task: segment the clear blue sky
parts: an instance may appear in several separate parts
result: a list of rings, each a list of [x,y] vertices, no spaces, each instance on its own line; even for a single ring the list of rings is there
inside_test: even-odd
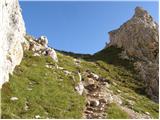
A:
[[[107,1],[103,2],[32,2],[27,1],[27,2],[21,1],[20,4],[22,9],[22,13],[25,21],[26,28],[28,33],[36,37],[42,35],[46,35],[48,38],[50,46],[57,49],[79,53],[94,53],[104,48],[106,42],[109,41],[108,32],[119,27],[119,26],[132,17],[134,13],[134,8],[139,5],[145,9],[153,16],[154,20],[158,22],[158,2],[111,2]]]

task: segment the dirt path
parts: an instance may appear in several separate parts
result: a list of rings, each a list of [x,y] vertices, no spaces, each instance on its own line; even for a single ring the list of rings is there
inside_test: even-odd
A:
[[[83,83],[86,95],[87,102],[86,105],[83,116],[83,119],[106,119],[107,117],[106,108],[107,110],[107,105],[113,102],[117,104],[124,112],[128,113],[130,119],[151,119],[151,117],[150,116],[146,114],[142,114],[138,113],[133,110],[122,104],[124,102],[120,99],[122,98],[118,95],[114,95],[113,91],[109,90],[107,86],[109,85],[108,80],[104,78],[100,77],[97,75],[89,71],[87,71],[83,73],[82,76],[86,78],[81,82]]]
[[[103,93],[106,83],[107,85],[107,80],[103,78],[101,78],[97,75],[88,71],[83,74],[87,77],[86,79],[88,80],[84,81],[83,81],[86,94],[86,96],[87,102],[86,107],[84,111],[84,115],[83,118],[86,119],[102,119],[106,118],[106,114],[105,111],[107,102],[105,98],[107,97],[103,94]]]
[[[128,114],[131,120],[132,119],[154,119],[152,118],[148,115],[144,114],[140,114],[136,112],[131,109],[130,109],[125,106],[120,106],[122,110],[124,110],[127,114],[128,112]]]

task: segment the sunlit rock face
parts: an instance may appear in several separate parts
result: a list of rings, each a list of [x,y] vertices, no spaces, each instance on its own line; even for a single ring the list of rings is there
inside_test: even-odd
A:
[[[34,55],[37,56],[46,55],[44,56],[49,56],[56,62],[58,62],[58,59],[56,51],[52,48],[48,46],[48,40],[46,36],[41,36],[37,39],[30,35],[27,35],[25,36],[26,40],[24,45],[23,43],[23,48],[24,50],[28,50],[34,52]]]
[[[122,48],[124,49],[123,53],[123,57],[126,58],[134,59],[138,62],[134,62],[135,68],[139,73],[140,78],[144,80],[146,84],[147,88],[146,91],[147,93],[153,100],[158,101],[159,88],[158,79],[159,81],[158,70],[158,59],[159,49],[158,51],[159,45],[159,36],[158,32],[159,26],[156,22],[154,22],[152,17],[151,17],[147,11],[140,7],[136,7],[135,9],[135,13],[132,18],[122,25],[117,29],[110,32],[109,31],[110,39],[110,43],[106,46],[117,46],[118,48]]]
[[[12,73],[16,65],[20,64],[21,61],[23,56],[23,49],[21,44],[25,41],[24,36],[26,32],[25,31],[25,27],[23,19],[21,13],[21,11],[18,0],[0,0],[0,58],[0,86],[3,86],[1,85],[9,80],[9,74]]]

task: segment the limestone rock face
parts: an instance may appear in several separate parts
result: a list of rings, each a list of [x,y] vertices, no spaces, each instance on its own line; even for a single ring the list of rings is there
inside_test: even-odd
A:
[[[140,77],[146,82],[147,89],[146,90],[147,93],[153,100],[158,101],[158,93],[159,95],[158,86],[158,67],[159,42],[159,38],[158,29],[159,27],[157,23],[153,21],[153,18],[149,15],[147,11],[140,7],[136,7],[135,9],[135,13],[132,18],[122,25],[117,29],[110,32],[109,31],[110,39],[110,43],[106,46],[117,46],[118,48],[122,48],[124,49],[122,57],[124,58],[131,59],[131,58],[137,61],[137,62],[133,63],[135,64],[135,68],[139,73]]]
[[[25,41],[24,36],[26,32],[25,31],[25,27],[23,19],[21,14],[21,10],[19,5],[18,0],[1,0],[0,3],[0,57],[1,55],[0,64],[0,85],[1,87],[3,83],[8,81],[9,79],[9,73],[12,73],[16,65],[20,64],[21,60],[23,56],[23,49],[21,44]]]

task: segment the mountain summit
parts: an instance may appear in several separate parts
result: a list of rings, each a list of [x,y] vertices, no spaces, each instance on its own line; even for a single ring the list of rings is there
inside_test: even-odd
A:
[[[149,14],[147,11],[140,7],[136,7],[135,9],[135,13],[132,18],[122,25],[117,29],[110,32],[109,31],[110,38],[110,42],[108,46],[115,46],[119,48],[123,48],[123,52],[121,53],[121,57],[125,59],[130,59],[134,60],[135,69],[139,73],[141,80],[142,78],[145,82],[147,87],[146,91],[149,96],[156,101],[158,101],[159,89],[158,81],[159,81],[158,73],[159,45],[159,39],[158,29],[159,27],[157,23],[153,21],[153,18]]]

